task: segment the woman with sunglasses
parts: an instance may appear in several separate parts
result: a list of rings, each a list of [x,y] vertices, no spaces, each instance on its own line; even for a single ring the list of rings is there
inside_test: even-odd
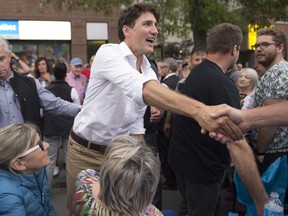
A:
[[[35,125],[28,123],[25,124],[15,124],[9,125],[0,129],[0,211],[0,215],[15,215],[54,216],[56,213],[50,199],[50,189],[45,174],[45,168],[43,168],[51,162],[47,156],[49,144],[42,141],[39,134],[39,130]]]

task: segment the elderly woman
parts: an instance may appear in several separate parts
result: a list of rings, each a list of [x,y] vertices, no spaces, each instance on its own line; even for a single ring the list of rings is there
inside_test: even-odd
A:
[[[52,216],[56,215],[54,208],[50,199],[50,190],[46,179],[44,166],[48,165],[50,161],[47,154],[47,151],[49,144],[42,141],[36,126],[32,124],[27,123],[25,124],[13,124],[0,129],[0,211],[0,215],[18,216],[23,215],[48,216]]]
[[[160,175],[160,164],[158,159],[153,153],[150,148],[133,137],[125,136],[121,136],[114,139],[108,146],[105,152],[104,161],[101,167],[100,174],[93,170],[89,169],[83,171],[78,175],[75,188],[75,192],[73,200],[73,215],[80,215],[106,216],[111,215],[135,216],[139,215],[152,216],[161,216],[162,214],[158,209],[151,204],[153,198],[157,187]]]
[[[256,71],[254,69],[250,68],[243,68],[240,72],[238,79],[236,83],[237,87],[239,91],[240,95],[244,101],[243,102],[242,109],[249,109],[253,108],[254,104],[254,96],[256,88],[258,84],[258,75]]]

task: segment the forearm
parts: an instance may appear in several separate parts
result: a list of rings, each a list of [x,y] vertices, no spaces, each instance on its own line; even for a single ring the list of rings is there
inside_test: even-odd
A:
[[[259,154],[260,153],[264,153],[267,147],[273,138],[276,131],[276,128],[272,127],[266,127],[264,128],[260,128],[256,144],[256,148]]]
[[[248,144],[245,140],[240,140],[242,141],[237,141],[227,145],[229,151],[234,165],[237,172],[242,181],[252,198],[257,208],[259,215],[263,214],[264,204],[268,200],[268,196],[263,185],[258,171],[252,151]]]
[[[174,91],[170,90],[157,82],[158,81],[149,81],[144,84],[143,91],[143,96],[145,103],[168,111],[193,118],[197,120],[197,115],[202,107],[204,106],[204,104],[186,96],[179,94]]]
[[[19,58],[18,62],[21,68],[24,73],[29,73],[30,72],[30,68],[25,62],[20,59]]]
[[[257,128],[265,126],[281,126],[288,125],[288,101],[283,102],[272,105],[263,107],[242,111],[245,113],[247,121],[249,121],[249,125],[253,128]]]

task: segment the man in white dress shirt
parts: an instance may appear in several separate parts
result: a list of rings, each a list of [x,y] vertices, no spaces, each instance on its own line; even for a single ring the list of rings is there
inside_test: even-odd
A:
[[[203,104],[197,101],[169,90],[160,84],[145,55],[152,53],[158,33],[157,28],[158,15],[153,6],[145,3],[141,3],[132,6],[126,9],[122,12],[118,22],[118,34],[121,44],[106,44],[101,46],[97,52],[92,66],[90,78],[86,93],[86,97],[81,111],[75,119],[72,131],[70,135],[69,145],[67,159],[67,200],[68,208],[71,209],[71,202],[73,194],[75,179],[78,173],[84,169],[91,168],[99,171],[102,161],[105,148],[115,136],[122,134],[129,134],[135,136],[144,141],[144,136],[143,117],[147,104],[191,117],[197,120],[201,126],[210,131],[221,131],[229,136],[233,139],[238,139],[242,137],[239,128],[234,125],[226,116],[225,119],[211,121],[210,112],[214,111]],[[150,115],[155,118],[160,117],[160,110],[156,111]]]

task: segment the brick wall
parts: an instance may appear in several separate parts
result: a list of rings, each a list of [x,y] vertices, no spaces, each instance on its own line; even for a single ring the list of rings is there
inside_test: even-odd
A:
[[[112,16],[105,16],[102,12],[98,13],[94,11],[65,11],[57,9],[53,4],[46,4],[41,6],[41,0],[0,0],[0,19],[15,20],[31,20],[64,21],[70,21],[72,30],[71,51],[71,57],[78,56],[82,58],[84,62],[87,62],[87,58],[90,56],[86,56],[87,54],[86,37],[86,22],[104,22],[108,23],[108,42],[117,43],[118,41],[117,27],[117,23],[119,15],[119,8],[114,8]]]

